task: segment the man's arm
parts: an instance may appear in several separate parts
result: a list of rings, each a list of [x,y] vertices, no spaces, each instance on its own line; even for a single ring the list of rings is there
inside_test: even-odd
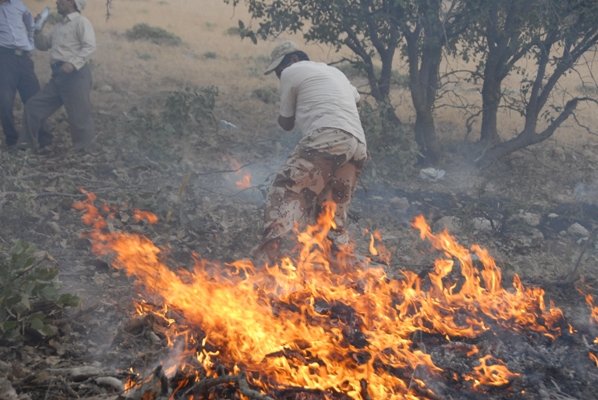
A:
[[[35,46],[38,50],[45,51],[49,50],[51,47],[52,43],[51,39],[51,35],[44,34],[42,31],[37,31],[34,35],[34,42]]]
[[[70,60],[74,67],[78,70],[84,66],[90,59],[96,48],[96,41],[94,29],[90,21],[82,17],[78,19],[76,31],[77,37],[80,43],[80,47],[76,57],[72,60]]]
[[[279,125],[285,130],[288,131],[292,130],[294,126],[295,122],[295,118],[294,116],[290,117],[285,117],[281,115],[279,115],[278,120]]]

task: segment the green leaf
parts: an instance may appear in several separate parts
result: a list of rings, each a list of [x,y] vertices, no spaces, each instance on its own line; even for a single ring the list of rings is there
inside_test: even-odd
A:
[[[29,326],[33,329],[37,331],[42,331],[44,327],[44,322],[39,318],[31,318],[29,322]]]
[[[61,305],[65,307],[75,307],[79,305],[80,303],[80,299],[78,296],[67,293],[59,296],[57,302]]]
[[[44,325],[40,332],[41,333],[45,336],[48,337],[56,336],[58,333],[58,328],[55,326],[51,324],[44,324]]]
[[[54,286],[45,286],[40,290],[39,295],[40,298],[46,300],[55,300],[59,297],[59,293],[58,289]]]

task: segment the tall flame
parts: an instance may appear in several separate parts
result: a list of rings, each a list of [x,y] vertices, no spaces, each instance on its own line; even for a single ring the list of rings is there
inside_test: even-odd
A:
[[[101,213],[94,204],[95,196],[87,192],[87,200],[73,205],[83,212],[82,220],[91,227],[89,234],[95,254],[112,256],[114,267],[135,278],[148,292],[161,298],[165,306],[177,309],[195,331],[198,352],[197,359],[205,367],[207,376],[216,376],[214,360],[245,372],[249,383],[265,391],[293,387],[344,393],[351,398],[398,399],[419,399],[425,393],[432,393],[424,378],[439,377],[442,371],[425,351],[413,343],[414,334],[424,332],[447,338],[454,337],[474,338],[489,330],[489,320],[511,330],[532,330],[553,339],[560,335],[563,315],[560,309],[545,304],[542,289],[525,288],[518,277],[514,278],[512,291],[502,288],[501,272],[486,250],[476,245],[472,246],[473,255],[446,232],[434,234],[422,216],[413,222],[422,237],[443,253],[428,276],[431,287],[422,290],[422,281],[416,273],[404,270],[402,280],[390,279],[379,265],[344,252],[335,253],[326,237],[333,223],[334,204],[327,204],[317,223],[298,234],[299,249],[293,257],[286,257],[277,264],[258,268],[247,259],[224,264],[197,258],[193,268],[174,272],[160,260],[160,250],[148,239],[138,234],[110,231],[103,215],[111,216],[110,207],[104,206]],[[500,386],[517,377],[505,364],[486,355],[468,376],[474,387],[481,385]],[[373,235],[369,250],[375,249]]]

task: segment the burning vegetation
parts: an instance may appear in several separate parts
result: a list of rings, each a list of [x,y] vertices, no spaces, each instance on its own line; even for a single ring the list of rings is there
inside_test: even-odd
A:
[[[298,248],[275,265],[256,265],[249,260],[222,263],[206,260],[195,254],[193,267],[175,270],[162,262],[160,249],[145,236],[113,230],[111,222],[116,210],[109,205],[95,206],[95,195],[87,192],[87,200],[75,203],[75,208],[83,212],[82,221],[91,228],[87,233],[95,254],[110,258],[113,267],[123,271],[141,286],[148,301],[137,303],[137,313],[152,318],[154,329],[170,348],[159,367],[133,375],[122,397],[140,399],[214,399],[218,398],[291,399],[416,399],[539,398],[546,385],[565,380],[569,372],[554,370],[552,359],[568,359],[577,376],[598,373],[598,310],[591,295],[584,295],[590,319],[575,328],[556,305],[546,301],[543,288],[526,287],[516,274],[509,289],[504,287],[501,270],[482,246],[463,247],[447,232],[434,233],[421,215],[412,222],[423,240],[428,241],[438,257],[428,273],[420,274],[404,269],[396,279],[387,273],[388,253],[380,244],[380,233],[370,234],[370,256],[359,256],[353,244],[336,248],[326,237],[333,224],[334,204],[327,205],[316,224],[297,234]],[[154,224],[158,220],[152,213],[138,211],[134,217]]]

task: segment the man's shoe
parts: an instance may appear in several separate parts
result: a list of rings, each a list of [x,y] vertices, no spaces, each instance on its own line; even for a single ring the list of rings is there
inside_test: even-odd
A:
[[[17,143],[8,145],[7,146],[7,151],[10,153],[17,153],[23,151],[25,151],[30,148],[29,147],[26,143],[20,142]]]

